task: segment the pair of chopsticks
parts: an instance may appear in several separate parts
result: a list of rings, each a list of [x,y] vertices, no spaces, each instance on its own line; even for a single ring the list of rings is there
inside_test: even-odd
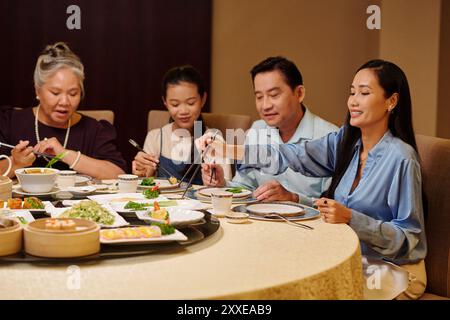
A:
[[[32,152],[35,154],[35,155],[44,157],[49,158],[51,159],[56,157],[56,155],[46,154],[48,153],[43,153],[35,151]],[[13,149],[15,148],[15,146],[1,142],[0,143],[0,147],[3,146]]]
[[[148,153],[144,151],[144,149],[140,147],[140,146],[135,140],[131,139],[129,139],[129,143],[135,147],[137,149],[142,152],[146,154],[148,154]],[[165,168],[160,164],[158,162],[158,167],[160,168],[169,175],[169,179],[171,177],[175,177],[170,171]],[[181,181],[180,184],[181,186]]]
[[[212,145],[212,143],[215,139],[217,134],[220,132],[217,128],[214,134],[213,134],[211,138],[211,142],[200,155],[200,159],[197,158],[191,165],[188,170],[187,170],[180,183],[181,187],[181,183],[187,175],[190,172],[194,165],[196,165],[198,160],[203,160],[204,157],[207,153]],[[201,168],[201,164],[198,164],[197,168],[196,169],[190,179],[187,186],[186,187],[181,198],[183,199],[187,191],[190,187],[192,184],[192,182],[200,168]]]

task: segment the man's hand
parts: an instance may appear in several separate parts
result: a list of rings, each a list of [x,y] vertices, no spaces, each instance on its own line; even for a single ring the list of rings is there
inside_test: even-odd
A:
[[[262,201],[289,201],[298,202],[299,200],[298,195],[287,190],[277,181],[273,180],[266,183],[257,188],[253,193],[253,195],[257,200]]]
[[[214,164],[204,164],[206,163],[202,164],[202,176],[203,184],[207,186],[222,187],[226,186],[225,185],[224,171],[222,167],[220,165]],[[213,170],[214,168],[215,173],[212,179],[211,178]]]

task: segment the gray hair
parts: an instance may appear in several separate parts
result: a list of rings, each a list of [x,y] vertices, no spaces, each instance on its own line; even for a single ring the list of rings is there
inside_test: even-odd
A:
[[[65,42],[59,42],[52,45],[48,45],[38,58],[34,73],[34,83],[35,87],[39,88],[43,86],[49,77],[53,75],[57,71],[63,68],[68,68],[74,72],[78,79],[82,98],[84,95],[84,86],[83,82],[85,77],[84,72],[84,67],[79,57],[74,53],[71,50]]]

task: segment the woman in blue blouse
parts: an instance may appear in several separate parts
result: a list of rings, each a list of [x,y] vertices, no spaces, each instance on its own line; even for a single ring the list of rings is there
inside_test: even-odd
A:
[[[427,252],[423,213],[421,172],[413,128],[410,92],[406,76],[400,68],[391,62],[379,60],[372,60],[360,67],[354,77],[348,102],[348,113],[345,125],[336,133],[331,133],[323,138],[298,144],[286,144],[274,146],[247,146],[244,154],[236,157],[241,158],[245,155],[255,159],[244,159],[238,170],[244,171],[250,168],[257,167],[270,174],[278,174],[285,171],[288,167],[305,175],[316,177],[332,176],[331,186],[316,203],[325,222],[332,223],[347,223],[357,234],[361,242],[364,267],[376,266],[382,274],[382,288],[366,289],[366,297],[399,298],[418,299],[423,293],[426,286],[426,277],[424,261]],[[271,161],[263,161],[269,156]],[[216,154],[220,147],[216,145]]]

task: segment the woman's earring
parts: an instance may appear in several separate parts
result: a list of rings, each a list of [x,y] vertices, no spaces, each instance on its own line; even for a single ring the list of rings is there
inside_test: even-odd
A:
[[[36,96],[36,99],[39,100],[40,100],[39,96]]]

